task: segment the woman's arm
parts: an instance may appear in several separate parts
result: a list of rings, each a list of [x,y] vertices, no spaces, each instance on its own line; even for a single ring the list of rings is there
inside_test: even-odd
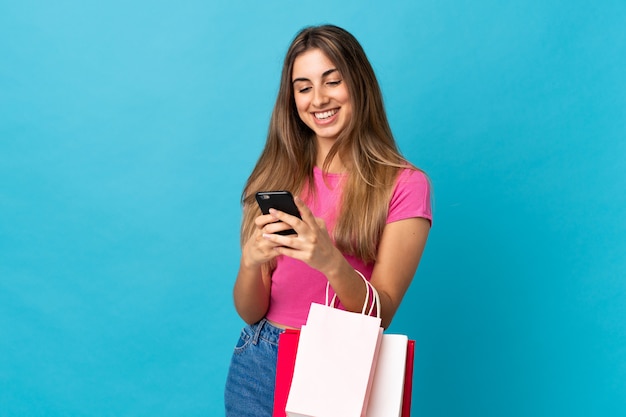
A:
[[[242,254],[240,265],[233,292],[235,308],[240,316],[246,323],[251,324],[255,323],[264,317],[269,307],[271,278],[268,274],[264,273],[262,266],[248,265]]]
[[[379,246],[376,263],[373,270],[370,282],[380,295],[382,325],[385,329],[389,326],[414,276],[424,249],[430,228],[429,220],[422,218],[411,218],[386,224]],[[334,263],[336,269],[330,269],[325,273],[343,305],[350,311],[361,311],[365,296],[364,286],[361,278],[344,259],[345,264],[338,262]]]
[[[323,273],[346,309],[352,311],[361,311],[365,298],[365,291],[362,279],[333,244],[323,221],[315,218],[308,207],[297,198],[296,202],[302,215],[302,220],[281,212],[271,211],[275,217],[291,225],[298,232],[297,236],[288,237],[269,234],[264,235],[265,239],[274,242],[276,252],[302,261]],[[430,221],[424,218],[409,218],[389,223],[385,226],[378,249],[377,259],[370,282],[379,293],[381,301],[381,315],[383,327],[388,327],[403,298],[417,269],[430,229]]]
[[[274,250],[276,244],[262,237],[264,232],[271,233],[288,228],[284,223],[274,223],[276,219],[269,215],[261,215],[255,219],[255,226],[253,234],[243,246],[239,269],[233,292],[235,308],[242,319],[249,324],[255,323],[264,317],[269,308],[271,283],[271,273],[268,267],[264,267],[279,254]]]
[[[379,293],[381,301],[381,315],[384,328],[388,328],[415,274],[423,252],[431,226],[430,221],[424,218],[411,218],[390,223],[385,226],[378,251],[378,257],[370,282]]]

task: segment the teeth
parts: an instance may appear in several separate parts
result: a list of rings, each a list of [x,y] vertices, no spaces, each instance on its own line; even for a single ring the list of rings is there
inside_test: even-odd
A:
[[[332,116],[337,113],[338,110],[336,109],[332,110],[326,111],[325,112],[315,113],[314,114],[317,119],[326,119]]]

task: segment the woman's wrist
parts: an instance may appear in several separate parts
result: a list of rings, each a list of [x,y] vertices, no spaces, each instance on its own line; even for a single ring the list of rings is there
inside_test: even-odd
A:
[[[248,257],[244,254],[243,253],[240,262],[240,268],[251,272],[260,269],[261,265],[260,263],[255,262]]]
[[[260,268],[263,262],[258,262],[252,255],[254,254],[254,250],[250,246],[250,240],[242,247],[242,251],[240,261],[240,267],[245,269],[252,270]]]
[[[339,280],[348,274],[353,274],[353,269],[351,265],[350,265],[338,249],[335,249],[334,253],[329,262],[326,263],[324,269],[320,271],[324,274],[331,283],[334,281]]]

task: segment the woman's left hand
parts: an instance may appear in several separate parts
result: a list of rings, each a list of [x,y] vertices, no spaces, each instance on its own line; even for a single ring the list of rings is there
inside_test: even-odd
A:
[[[280,245],[274,248],[278,253],[301,261],[313,268],[322,272],[326,268],[333,264],[332,260],[335,259],[342,261],[343,257],[339,251],[334,245],[323,219],[315,217],[307,205],[299,198],[295,196],[294,200],[300,212],[302,219],[277,210],[271,209],[270,212],[276,219],[288,224],[296,231],[297,235],[288,235],[284,236],[271,233],[264,233],[263,237],[271,241]]]

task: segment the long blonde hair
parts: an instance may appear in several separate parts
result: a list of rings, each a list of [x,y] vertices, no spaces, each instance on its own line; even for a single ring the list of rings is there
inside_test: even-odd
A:
[[[391,194],[400,168],[412,166],[401,156],[394,139],[386,116],[381,92],[373,70],[359,42],[345,30],[333,25],[306,27],[298,33],[290,45],[284,61],[278,94],[271,118],[265,146],[243,190],[242,201],[244,212],[241,233],[242,244],[252,235],[254,227],[254,218],[260,214],[255,201],[255,192],[263,190],[289,190],[298,196],[307,185],[314,183],[313,170],[316,160],[316,145],[313,132],[299,118],[295,104],[293,87],[291,78],[294,61],[303,52],[318,48],[330,59],[340,72],[349,92],[353,111],[351,119],[347,127],[339,136],[326,158],[322,168],[325,173],[334,156],[338,156],[349,169],[348,177],[344,185],[342,202],[336,226],[332,232],[336,245],[343,253],[353,255],[367,262],[375,261],[378,246],[386,220]]]

